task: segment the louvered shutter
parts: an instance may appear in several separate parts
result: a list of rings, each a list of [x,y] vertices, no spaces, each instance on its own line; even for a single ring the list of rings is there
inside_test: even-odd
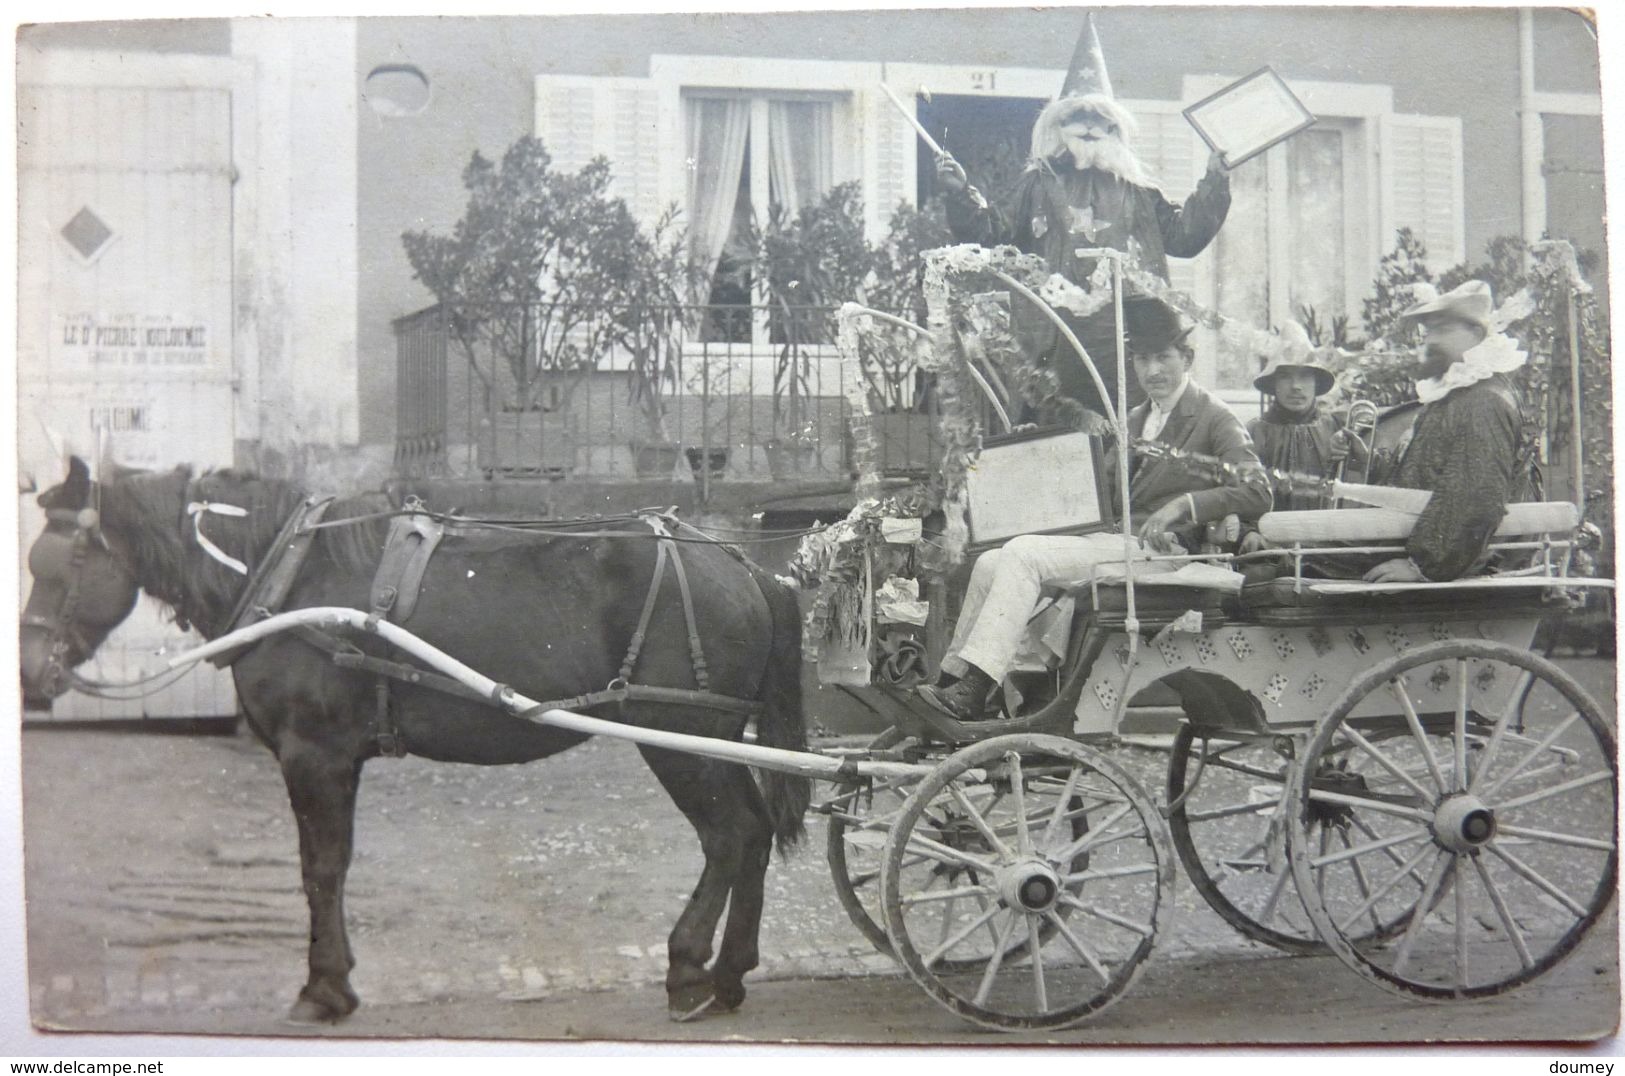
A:
[[[915,201],[917,179],[916,133],[880,90],[867,88],[862,94],[866,116],[864,146],[869,174],[867,208],[872,237],[882,235],[893,212],[902,200]],[[904,97],[904,104],[911,108],[915,105],[912,97]]]
[[[660,168],[662,154],[672,152],[676,135],[662,115],[658,92],[649,79],[573,76],[537,76],[535,98],[535,129],[553,158],[555,169],[575,172],[600,154],[608,159],[612,176],[611,194],[623,198],[639,220],[651,225],[661,213]]]
[[[1408,226],[1426,245],[1429,267],[1437,273],[1465,261],[1462,132],[1460,118],[1393,114],[1380,117],[1382,165],[1382,221],[1381,250],[1393,249],[1397,230]]]
[[[1141,101],[1127,104],[1140,126],[1133,149],[1170,202],[1180,204],[1194,189],[1199,176],[1198,163],[1206,161],[1198,152],[1199,137],[1182,114],[1182,104],[1170,101]],[[1169,257],[1170,286],[1188,294],[1194,293],[1197,276],[1196,260]]]

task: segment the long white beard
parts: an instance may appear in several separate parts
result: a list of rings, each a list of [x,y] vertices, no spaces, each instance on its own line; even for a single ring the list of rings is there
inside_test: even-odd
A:
[[[1075,167],[1082,169],[1093,168],[1115,175],[1128,182],[1142,184],[1146,182],[1146,169],[1125,143],[1116,139],[1105,139],[1091,142],[1077,142],[1069,147]]]

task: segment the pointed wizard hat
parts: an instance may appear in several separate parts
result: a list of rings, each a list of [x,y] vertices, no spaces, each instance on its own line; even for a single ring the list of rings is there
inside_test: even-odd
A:
[[[1096,112],[1116,124],[1125,137],[1132,138],[1138,128],[1133,115],[1115,99],[1092,12],[1088,13],[1059,95],[1042,110],[1034,126],[1032,157],[1039,158],[1049,156],[1059,148],[1058,128],[1070,116],[1085,110]]]
[[[1071,62],[1060,93],[1061,98],[1098,95],[1110,98],[1114,97],[1092,11],[1086,15],[1086,22],[1077,42]]]

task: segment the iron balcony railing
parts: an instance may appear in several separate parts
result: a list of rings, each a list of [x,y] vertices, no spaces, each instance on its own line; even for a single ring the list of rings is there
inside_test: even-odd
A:
[[[851,410],[866,381],[843,361],[834,343],[834,308],[729,305],[465,304],[427,308],[393,322],[397,348],[396,471],[402,476],[597,478],[686,477],[702,481],[847,478],[853,469]],[[940,455],[922,378],[893,371],[870,397],[879,466],[890,473],[931,471]]]

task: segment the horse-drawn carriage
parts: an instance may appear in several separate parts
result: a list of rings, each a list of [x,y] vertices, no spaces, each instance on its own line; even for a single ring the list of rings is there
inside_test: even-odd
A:
[[[249,718],[277,751],[297,813],[312,920],[310,975],[295,1014],[332,1020],[354,1009],[341,897],[359,764],[391,747],[449,761],[524,762],[600,734],[634,741],[703,838],[707,872],[672,935],[667,989],[674,1015],[738,1006],[755,946],[769,846],[796,834],[808,777],[827,782],[828,855],[837,892],[856,925],[940,1003],[976,1023],[1003,1029],[1062,1028],[1121,997],[1169,929],[1178,861],[1208,904],[1247,936],[1291,952],[1325,947],[1377,985],[1425,999],[1469,999],[1498,994],[1541,975],[1571,952],[1611,903],[1616,881],[1616,766],[1612,720],[1566,672],[1528,650],[1539,621],[1584,588],[1608,585],[1569,574],[1577,510],[1570,504],[1514,506],[1496,541],[1518,571],[1448,583],[1367,584],[1306,577],[1303,559],[1391,547],[1405,538],[1393,512],[1283,513],[1260,524],[1290,568],[1282,578],[1243,587],[1228,555],[1124,562],[1057,592],[1059,659],[1030,671],[1007,720],[960,724],[913,700],[908,689],[941,641],[941,578],[999,529],[976,515],[977,433],[973,424],[944,422],[945,467],[933,497],[877,496],[849,533],[851,604],[815,608],[814,634],[860,640],[861,684],[848,685],[892,725],[866,748],[807,750],[795,687],[794,608],[776,582],[671,519],[487,524],[382,508],[317,515],[297,494],[252,499],[230,475],[69,483],[44,496],[54,524],[32,551],[37,587],[25,614],[24,679],[33,691],[59,691],[143,585],[214,637],[183,661],[232,654]],[[1132,703],[1154,689],[1175,701],[1180,719],[1160,797],[1147,787],[1145,762],[1115,748]],[[1105,429],[1071,430],[1044,451],[1085,453],[1087,475],[1128,487],[1122,348]],[[998,372],[966,353],[972,333],[939,306],[925,342],[948,393]],[[900,562],[926,566],[927,591],[890,594],[917,624],[878,640],[876,601]],[[403,573],[379,586],[377,553],[347,560],[335,537],[387,521],[402,535],[378,542]],[[1053,304],[991,262],[977,263],[1050,318]],[[1094,309],[1122,302],[1118,263],[1107,255]],[[954,265],[937,261],[938,298],[955,293]],[[729,915],[716,965],[704,966],[725,904]],[[1080,344],[1077,353],[1109,402],[1104,380]],[[397,614],[403,589],[418,602],[407,620]]]

